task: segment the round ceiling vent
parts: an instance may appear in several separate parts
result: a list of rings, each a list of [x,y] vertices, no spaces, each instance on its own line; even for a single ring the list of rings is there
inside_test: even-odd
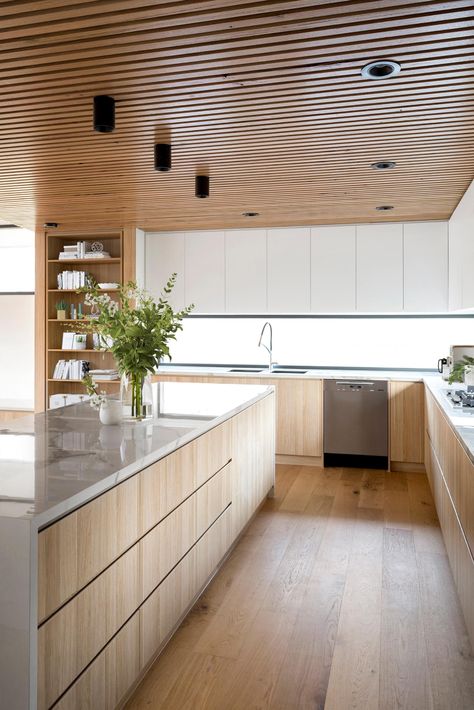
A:
[[[362,68],[361,73],[364,78],[375,80],[390,78],[398,74],[401,70],[401,65],[396,62],[388,60],[379,60],[367,64]]]
[[[396,162],[392,161],[378,161],[371,164],[371,168],[375,170],[387,170],[392,169],[396,167]]]
[[[259,214],[258,212],[248,211],[242,213],[242,216],[249,217],[254,217],[259,216]]]
[[[394,209],[394,207],[390,205],[381,205],[374,208],[378,211],[388,211]]]

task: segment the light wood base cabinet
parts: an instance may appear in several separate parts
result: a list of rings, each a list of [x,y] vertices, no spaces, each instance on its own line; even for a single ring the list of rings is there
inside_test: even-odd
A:
[[[232,377],[159,374],[154,377],[155,381],[172,381],[195,382],[222,384],[253,384],[274,385],[276,393],[276,414],[277,420],[275,452],[279,455],[310,457],[322,458],[323,438],[323,381],[319,379],[291,377],[259,378],[258,376]]]
[[[37,703],[38,710],[48,710],[53,707],[63,710],[113,710],[136,682],[143,670],[160,651],[195,599],[208,582],[240,532],[274,485],[275,397],[269,394],[233,417],[40,532],[38,536],[39,580]]]
[[[415,464],[415,468],[422,465],[424,460],[424,384],[402,381],[389,381],[390,444],[390,460],[395,470],[398,464],[408,465]]]
[[[474,466],[465,452],[442,411],[429,391],[426,391],[426,402],[425,464],[437,511],[453,575],[471,642],[474,646]]]

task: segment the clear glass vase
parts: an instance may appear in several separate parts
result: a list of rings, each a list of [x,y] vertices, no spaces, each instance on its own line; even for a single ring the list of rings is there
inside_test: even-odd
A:
[[[128,419],[139,420],[153,417],[151,374],[143,375],[135,373],[127,373],[122,375],[121,380],[121,398],[124,417]]]

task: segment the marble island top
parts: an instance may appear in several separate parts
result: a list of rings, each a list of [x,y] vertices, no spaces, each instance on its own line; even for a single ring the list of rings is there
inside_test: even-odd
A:
[[[204,384],[167,382],[153,384],[154,418],[138,422],[125,422],[116,426],[102,426],[97,412],[86,403],[69,406],[15,420],[0,429],[0,518],[21,518],[31,520],[36,527],[40,528],[76,508],[216,426],[271,392],[273,388],[262,385]]]

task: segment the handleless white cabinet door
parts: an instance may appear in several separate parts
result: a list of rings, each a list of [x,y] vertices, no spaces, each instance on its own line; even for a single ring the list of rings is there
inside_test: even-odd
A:
[[[404,223],[404,311],[439,312],[445,312],[448,308],[448,231],[447,222],[430,222],[418,223]]]
[[[301,313],[310,311],[310,228],[278,228],[267,230],[267,258],[268,296],[267,310],[271,313]]]
[[[210,231],[208,232],[186,232],[185,237],[185,297],[187,304],[195,303],[195,313],[225,313],[225,233],[221,231]]]
[[[177,279],[175,287],[169,299],[172,306],[176,309],[181,309],[185,306],[184,286],[185,280],[184,233],[147,233],[145,239],[145,287],[154,297],[158,297],[171,274],[177,272]]]
[[[399,223],[385,224],[362,225],[356,227],[357,281],[357,311],[364,312],[399,312],[403,310],[403,225]]]
[[[267,240],[266,230],[262,229],[244,230],[229,230],[225,234],[226,290],[226,313],[265,313],[267,309],[267,271],[266,264],[267,252],[266,248]]]
[[[312,227],[311,232],[311,311],[319,313],[344,313],[356,311],[356,229],[354,225],[342,226]]]

